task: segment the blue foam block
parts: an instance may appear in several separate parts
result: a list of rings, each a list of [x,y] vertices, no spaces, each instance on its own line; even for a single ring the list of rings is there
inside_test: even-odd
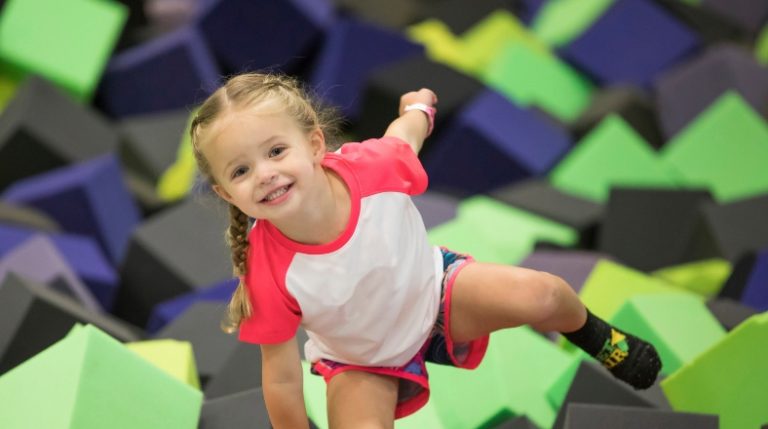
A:
[[[424,165],[429,175],[431,188],[455,193],[472,194],[484,192],[526,178],[544,176],[571,147],[571,141],[567,131],[535,111],[521,108],[494,91],[486,90],[479,95],[457,115],[449,127],[440,134],[440,139],[434,142],[425,156]]]
[[[32,206],[48,214],[58,221],[65,231],[90,236],[98,242],[113,264],[117,265],[121,261],[127,246],[130,235],[139,222],[139,209],[123,183],[120,166],[116,157],[110,154],[34,176],[17,182],[3,194],[3,199]]]
[[[104,111],[115,117],[119,117],[184,108],[190,109],[201,101],[215,89],[219,81],[219,70],[213,57],[198,31],[193,27],[185,27],[125,51],[115,56],[107,66],[97,96],[97,101]]]
[[[155,334],[173,320],[180,315],[189,307],[196,302],[201,301],[215,301],[228,302],[234,292],[237,285],[237,279],[230,279],[200,290],[195,292],[187,293],[173,299],[162,302],[154,307],[147,325],[147,332],[151,334]]]

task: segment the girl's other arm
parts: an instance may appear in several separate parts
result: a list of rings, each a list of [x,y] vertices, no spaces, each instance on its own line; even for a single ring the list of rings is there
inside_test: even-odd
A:
[[[302,369],[297,341],[295,337],[285,342],[277,344],[261,344],[262,360],[262,387],[266,405],[272,426],[276,429],[289,428],[309,428],[308,418],[306,412],[303,394],[303,386]]]
[[[409,92],[401,96],[399,110],[399,117],[392,122],[387,129],[384,136],[396,137],[408,143],[413,148],[414,152],[418,154],[427,135],[429,128],[429,121],[426,113],[419,110],[404,111],[405,107],[410,104],[421,103],[428,106],[432,106],[437,103],[437,98],[433,91],[423,88],[418,91]]]

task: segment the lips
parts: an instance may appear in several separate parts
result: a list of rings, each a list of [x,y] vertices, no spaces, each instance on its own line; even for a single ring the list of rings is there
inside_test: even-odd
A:
[[[263,203],[268,203],[273,201],[287,193],[292,186],[291,184],[278,188],[266,195],[261,201]]]

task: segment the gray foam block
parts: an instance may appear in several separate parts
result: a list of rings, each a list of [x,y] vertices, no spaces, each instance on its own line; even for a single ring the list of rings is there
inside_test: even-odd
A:
[[[660,429],[695,428],[700,429],[719,429],[719,417],[715,415],[688,413],[632,407],[573,403],[568,405],[564,427],[566,429],[612,429],[616,428],[633,429],[645,429],[649,428]]]

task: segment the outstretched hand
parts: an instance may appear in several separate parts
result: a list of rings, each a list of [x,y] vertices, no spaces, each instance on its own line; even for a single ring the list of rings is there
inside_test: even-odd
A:
[[[438,103],[437,95],[432,90],[425,88],[421,88],[420,90],[408,92],[402,95],[400,99],[400,103],[398,112],[400,116],[404,113],[404,109],[406,105],[417,103],[422,103],[431,107]]]

